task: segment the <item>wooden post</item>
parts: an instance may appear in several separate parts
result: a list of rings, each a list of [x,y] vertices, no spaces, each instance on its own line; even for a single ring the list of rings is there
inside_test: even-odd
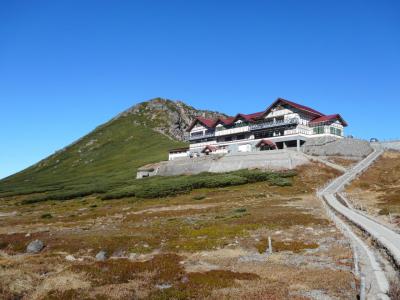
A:
[[[358,277],[360,272],[359,271],[358,259],[358,255],[357,250],[355,246],[353,246],[353,250],[354,262],[354,272],[357,277]]]
[[[268,251],[271,256],[272,252],[272,243],[270,235],[268,238],[268,242],[269,248],[268,246]]]
[[[389,220],[391,224],[392,222],[392,216],[390,212],[389,213]]]
[[[360,300],[366,300],[366,296],[365,289],[366,288],[365,277],[363,274],[360,279]]]

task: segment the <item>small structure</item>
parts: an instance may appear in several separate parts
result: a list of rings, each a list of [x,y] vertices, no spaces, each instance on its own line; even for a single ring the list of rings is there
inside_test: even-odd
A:
[[[258,148],[261,150],[259,151],[269,150],[273,150],[277,149],[277,147],[275,143],[270,140],[266,139],[262,139],[261,141],[256,144],[256,148]]]
[[[209,155],[210,153],[217,152],[218,148],[214,146],[206,145],[201,152],[202,153],[206,155]]]
[[[154,176],[157,175],[157,172],[160,165],[160,163],[156,164],[149,164],[141,167],[137,169],[137,174],[136,178],[139,179],[146,177]]]
[[[169,160],[173,160],[178,158],[187,157],[190,155],[189,148],[187,147],[183,147],[185,148],[178,148],[169,150]]]

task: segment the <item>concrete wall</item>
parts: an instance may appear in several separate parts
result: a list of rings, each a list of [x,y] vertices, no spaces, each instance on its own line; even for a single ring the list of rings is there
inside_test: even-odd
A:
[[[320,156],[343,156],[360,158],[365,157],[372,152],[372,148],[369,142],[362,140],[346,138],[342,138],[338,139],[334,137],[327,136],[325,137],[315,138],[309,139],[306,143],[302,148],[304,153],[309,155]]]
[[[203,172],[212,172],[216,173],[233,171],[243,169],[252,169],[256,168],[261,169],[277,170],[292,169],[300,165],[308,163],[309,161],[307,157],[301,153],[289,150],[275,150],[273,151],[253,152],[222,155],[212,155],[194,158],[188,158],[165,162],[153,165],[154,171],[149,174],[151,176],[155,175],[166,176],[188,174],[197,174]],[[138,172],[138,178],[140,178],[142,174],[147,174],[144,172]]]
[[[386,142],[382,142],[380,143],[385,149],[390,150],[395,150],[400,151],[400,141],[390,141]]]

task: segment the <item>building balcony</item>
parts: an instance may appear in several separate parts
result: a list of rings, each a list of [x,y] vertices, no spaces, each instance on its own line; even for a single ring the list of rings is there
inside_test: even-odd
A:
[[[208,133],[200,135],[190,136],[188,137],[189,141],[197,140],[202,139],[215,137],[215,133],[214,132],[212,133]]]
[[[272,128],[277,127],[289,125],[299,124],[299,119],[297,118],[290,118],[292,119],[288,119],[279,121],[271,122],[267,122],[255,124],[253,124],[249,126],[251,131],[259,130],[268,128]]]
[[[249,126],[247,125],[245,126],[238,126],[226,129],[218,130],[215,132],[215,136],[219,136],[235,134],[239,133],[248,132],[249,132]]]

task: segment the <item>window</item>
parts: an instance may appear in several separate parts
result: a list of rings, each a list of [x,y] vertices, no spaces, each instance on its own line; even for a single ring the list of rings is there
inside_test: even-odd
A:
[[[314,134],[323,134],[324,132],[324,126],[317,126],[316,128],[315,126],[313,130]]]
[[[235,138],[238,140],[242,140],[245,139],[245,135],[243,134],[239,135]]]
[[[203,131],[198,131],[200,132],[195,132],[191,133],[191,136],[194,137],[202,136],[203,135]]]
[[[232,141],[232,137],[225,137],[225,141],[227,142]]]
[[[269,131],[261,131],[263,132],[259,132],[255,133],[255,139],[258,139],[271,137],[273,136],[273,132]]]
[[[240,122],[234,124],[236,125],[232,126],[235,128],[247,126],[248,124],[242,121]]]
[[[213,134],[214,132],[214,130],[213,129],[209,129],[207,130],[206,130],[205,134]]]
[[[332,127],[330,127],[330,133],[335,135],[342,136],[342,130],[338,128]]]

